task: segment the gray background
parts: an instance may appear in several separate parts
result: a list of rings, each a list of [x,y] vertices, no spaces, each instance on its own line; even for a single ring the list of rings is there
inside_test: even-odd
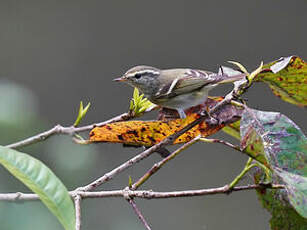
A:
[[[74,121],[80,100],[91,101],[92,106],[83,124],[102,121],[127,110],[133,88],[110,81],[132,66],[140,64],[152,65],[160,68],[191,67],[216,71],[219,65],[225,65],[227,60],[238,60],[252,71],[261,61],[268,62],[283,56],[295,54],[305,58],[307,49],[306,38],[307,4],[304,0],[282,1],[199,1],[195,0],[157,1],[82,1],[30,0],[26,1],[0,0],[0,104],[1,108],[0,123],[0,144],[7,144],[51,127],[57,123],[69,125]],[[270,215],[261,206],[254,191],[225,195],[167,200],[137,200],[137,203],[153,229],[200,229],[204,230],[221,229],[268,229]],[[223,185],[231,181],[245,164],[246,157],[223,146],[198,143],[168,164],[142,188],[165,191],[206,188]],[[126,148],[113,144],[100,144],[93,146],[77,146],[68,137],[52,137],[44,143],[22,149],[46,163],[62,180],[69,189],[84,185],[135,155],[140,150]],[[143,229],[128,203],[122,199],[86,200],[82,202],[82,217],[83,229]],[[12,203],[0,202],[0,229],[61,229],[60,225],[44,206],[38,202]],[[248,91],[247,98],[251,107],[264,110],[280,111],[293,119],[306,134],[306,112],[302,109],[286,103],[273,96],[267,86],[258,83]],[[136,179],[161,158],[155,155],[125,172],[100,189],[122,188],[127,185],[129,175]],[[29,191],[25,187],[0,167],[0,192]],[[228,91],[228,87],[216,89],[212,94],[221,95]],[[152,119],[155,115],[145,116]]]

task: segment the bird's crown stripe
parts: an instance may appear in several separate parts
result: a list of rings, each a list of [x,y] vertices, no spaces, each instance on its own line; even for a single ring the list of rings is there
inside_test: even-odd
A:
[[[129,76],[134,76],[136,74],[141,74],[141,75],[146,73],[151,74],[157,75],[160,73],[158,71],[150,70],[139,70],[141,71],[136,71],[132,73],[126,74]]]

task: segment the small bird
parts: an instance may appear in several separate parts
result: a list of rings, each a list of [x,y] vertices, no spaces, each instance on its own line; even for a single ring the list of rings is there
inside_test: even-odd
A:
[[[201,104],[207,99],[210,90],[220,84],[238,81],[244,78],[246,74],[237,74],[232,76],[222,73],[215,73],[207,71],[194,69],[184,68],[168,69],[162,70],[154,67],[141,65],[134,67],[128,70],[122,77],[114,79],[114,81],[121,82],[125,82],[134,87],[138,88],[148,100],[155,104],[168,108],[177,110],[181,119],[186,117],[184,110],[191,107]]]

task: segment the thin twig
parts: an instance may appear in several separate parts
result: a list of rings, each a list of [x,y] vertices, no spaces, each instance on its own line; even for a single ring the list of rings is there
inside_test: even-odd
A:
[[[231,189],[232,188],[239,183],[239,182],[245,175],[248,171],[255,167],[257,167],[257,164],[252,164],[244,168],[236,178],[229,184],[229,188]],[[252,159],[251,157],[250,159]]]
[[[229,142],[219,139],[212,139],[201,137],[199,140],[203,142],[210,143],[219,143],[227,146],[238,151],[243,152],[240,149],[240,147]]]
[[[74,224],[76,224],[75,228],[76,230],[80,230],[81,228],[81,199],[82,199],[80,195],[76,195],[74,196],[75,212],[75,217],[76,223]]]
[[[170,155],[159,162],[154,164],[151,169],[147,171],[144,175],[135,182],[131,187],[132,190],[135,190],[140,186],[146,181],[155,173],[165,164],[169,161],[174,158],[181,152],[199,140],[200,136],[197,137],[186,143],[172,153]]]
[[[130,203],[133,209],[136,214],[147,230],[151,230],[151,228],[145,219],[141,212],[136,205],[135,201],[132,199],[130,199],[126,200]]]
[[[65,127],[61,125],[57,125],[49,130],[43,132],[18,142],[7,145],[6,147],[13,148],[18,148],[30,145],[45,140],[51,136],[58,134],[71,135],[85,131],[91,130],[92,129],[96,127],[102,126],[110,123],[127,120],[128,120],[134,117],[129,113],[124,113],[120,115],[106,121],[85,126],[80,127],[76,127],[72,126]]]
[[[281,184],[252,184],[254,185],[237,186],[230,190],[228,185],[221,187],[207,189],[193,190],[180,191],[166,192],[159,192],[148,190],[130,190],[125,189],[123,190],[101,191],[94,192],[76,191],[72,191],[68,193],[72,196],[78,195],[82,198],[95,198],[118,197],[126,197],[128,192],[129,197],[134,198],[134,197],[146,199],[154,199],[171,198],[182,197],[203,196],[207,195],[220,194],[239,191],[259,189],[283,189],[286,187]],[[0,201],[14,201],[12,202],[20,201],[39,200],[39,196],[35,194],[31,194],[16,192],[18,193],[0,193]]]

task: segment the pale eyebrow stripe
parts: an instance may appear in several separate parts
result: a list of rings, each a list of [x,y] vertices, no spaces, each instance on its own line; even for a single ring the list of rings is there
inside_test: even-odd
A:
[[[155,74],[156,75],[160,73],[158,71],[150,70],[142,70],[144,71],[139,71],[140,74],[149,73]]]
[[[147,73],[157,75],[160,73],[158,71],[150,70],[144,70],[142,71],[138,71],[131,73],[130,73],[126,76],[130,77],[134,76],[136,74],[142,74]]]
[[[170,94],[178,81],[178,78],[177,78],[174,80],[173,81],[169,89],[166,94],[166,95]]]
[[[129,73],[131,74],[126,74],[127,77],[132,77],[136,74],[134,73]]]

